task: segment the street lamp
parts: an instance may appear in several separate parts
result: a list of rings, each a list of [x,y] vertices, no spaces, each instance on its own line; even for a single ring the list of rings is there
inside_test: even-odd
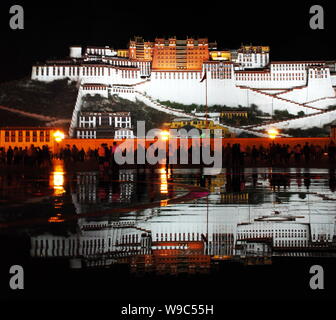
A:
[[[160,136],[161,134],[161,138],[163,141],[167,141],[168,140],[170,135],[169,131],[165,130],[163,130],[162,132],[161,130]]]
[[[54,132],[53,136],[55,141],[57,142],[61,142],[65,137],[64,133],[62,131],[58,130],[55,132]]]
[[[277,138],[276,137],[279,133],[279,131],[275,128],[270,128],[267,132],[269,136],[269,138],[273,139]]]

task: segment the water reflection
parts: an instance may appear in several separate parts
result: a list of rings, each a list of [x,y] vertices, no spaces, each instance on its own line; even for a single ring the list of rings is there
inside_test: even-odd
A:
[[[35,229],[34,223],[27,224],[23,232],[30,234],[31,248],[30,255],[35,258],[67,258],[72,268],[108,266],[114,264],[127,264],[134,273],[150,272],[175,274],[180,273],[199,273],[210,272],[219,261],[238,261],[248,264],[270,264],[274,256],[334,256],[335,214],[335,174],[333,170],[318,169],[236,168],[225,170],[219,175],[213,175],[208,171],[200,169],[159,169],[154,172],[150,170],[122,169],[112,175],[99,172],[80,172],[73,175],[65,174],[61,166],[53,169],[51,187],[54,192],[50,196],[53,212],[48,211],[49,225]],[[8,175],[1,178],[1,190],[14,187],[14,192],[33,186],[31,180],[24,177]],[[41,202],[35,202],[27,215],[35,217],[38,208],[44,208]],[[11,219],[21,219],[22,210],[28,210],[25,202],[18,210],[19,216],[13,209]],[[0,221],[8,221],[8,207],[4,206],[0,209]],[[1,191],[2,201],[10,201],[6,192]],[[170,201],[184,195],[182,203]],[[86,215],[99,210],[101,214],[97,216]],[[31,192],[26,190],[25,197],[31,199]],[[41,179],[40,184],[40,190],[46,187]],[[194,186],[191,192],[184,185]],[[211,193],[204,193],[205,186]]]
[[[59,161],[55,163],[54,164],[53,170],[52,174],[51,185],[54,189],[55,196],[56,195],[60,195],[64,193],[65,192],[64,187],[64,173],[65,175],[64,169],[63,162]]]

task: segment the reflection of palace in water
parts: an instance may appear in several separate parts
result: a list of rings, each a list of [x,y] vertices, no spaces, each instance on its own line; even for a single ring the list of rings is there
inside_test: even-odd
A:
[[[314,176],[319,176],[320,172],[310,173],[298,171],[257,173],[252,170],[243,173],[225,174],[214,176],[205,176],[205,181],[190,179],[190,184],[194,183],[208,187],[211,191],[207,197],[177,204],[165,204],[160,207],[136,210],[124,215],[111,215],[102,219],[78,218],[78,231],[67,236],[45,234],[32,237],[31,255],[35,257],[69,257],[72,267],[107,266],[116,263],[124,263],[130,265],[132,271],[152,271],[160,273],[207,272],[210,268],[212,262],[220,260],[239,260],[250,263],[269,263],[274,255],[309,256],[325,254],[333,255],[335,226],[334,202],[336,198],[329,184],[320,193],[316,191],[322,187],[314,183]],[[134,170],[120,170],[117,183],[91,172],[78,174],[71,188],[71,195],[77,213],[85,213],[92,205],[123,204],[150,198],[151,186],[134,183],[139,177]],[[156,187],[159,194],[173,195],[174,191],[169,190],[168,177],[179,181],[178,172],[175,177],[171,172],[160,171],[158,177],[160,184]],[[263,200],[259,202],[257,192],[262,192]],[[184,175],[184,180],[187,184],[189,178]],[[273,193],[275,187],[279,192]],[[309,183],[303,180],[311,179]]]

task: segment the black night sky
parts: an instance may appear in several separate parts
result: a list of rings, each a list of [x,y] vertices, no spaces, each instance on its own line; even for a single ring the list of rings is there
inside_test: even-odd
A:
[[[208,37],[210,41],[217,41],[219,49],[230,48],[237,48],[242,44],[271,45],[271,60],[332,60],[336,58],[334,33],[336,25],[331,1],[269,1],[265,2],[253,1],[248,5],[243,1],[224,1],[192,2],[158,1],[154,4],[143,2],[135,5],[127,1],[78,1],[74,2],[46,1],[41,3],[29,1],[2,0],[0,6],[0,35],[1,39],[0,66],[0,81],[12,80],[30,75],[32,63],[50,58],[60,58],[68,55],[68,47],[73,44],[88,45],[109,45],[115,48],[126,48],[129,39],[135,35],[140,35],[149,40],[159,37],[167,37],[175,35],[181,38],[188,36],[201,37]],[[25,30],[11,30],[9,26],[9,7],[15,4],[21,4],[25,11]],[[323,5],[325,30],[311,30],[309,26],[309,8],[315,4]]]

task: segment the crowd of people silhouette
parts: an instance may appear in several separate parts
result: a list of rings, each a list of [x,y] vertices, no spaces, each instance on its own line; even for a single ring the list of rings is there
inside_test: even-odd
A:
[[[326,163],[333,164],[336,158],[336,146],[334,142],[330,142],[327,146],[314,145],[307,142],[304,145],[298,144],[291,146],[287,144],[271,143],[267,146],[247,146],[243,147],[239,144],[232,144],[228,143],[222,147],[221,153],[222,167],[251,166],[280,165],[285,166],[294,165],[298,166],[303,165],[311,165],[325,161]],[[67,163],[72,163],[92,161],[98,162],[99,166],[116,166],[115,154],[118,146],[115,141],[111,145],[103,144],[97,148],[80,149],[75,145],[67,145],[54,154],[48,146],[37,147],[33,145],[24,148],[20,147],[8,147],[7,150],[0,148],[0,165],[5,166],[13,166],[23,165],[40,167],[50,165],[53,158],[64,160]],[[162,153],[157,149],[153,152],[153,156],[159,159],[161,154],[165,154],[164,160],[167,165],[171,165],[170,155],[174,152],[176,158],[175,163],[181,164],[180,160],[182,152],[179,146],[172,151]],[[187,150],[182,151],[188,156],[188,165],[193,165],[193,146],[190,146]],[[137,164],[137,151],[134,154],[134,164]],[[204,165],[201,155],[199,164]],[[151,145],[144,150],[147,152]],[[147,164],[151,164],[147,157]],[[124,156],[126,151],[121,152]]]

